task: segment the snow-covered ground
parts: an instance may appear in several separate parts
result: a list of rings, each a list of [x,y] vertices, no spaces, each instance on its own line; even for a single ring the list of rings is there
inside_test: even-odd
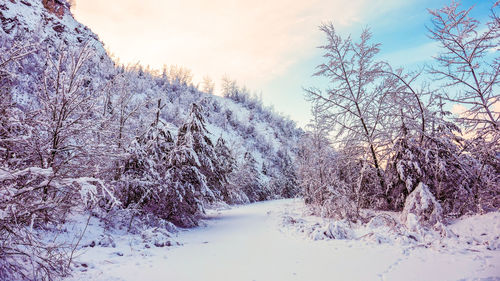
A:
[[[500,249],[482,242],[481,237],[487,237],[486,241],[498,241],[500,226],[500,213],[494,213],[462,220],[449,227],[460,236],[441,243],[402,242],[396,243],[384,238],[384,231],[389,235],[388,231],[372,224],[373,233],[363,229],[348,230],[351,239],[312,239],[318,236],[318,229],[325,228],[325,220],[303,215],[304,205],[299,199],[271,201],[236,207],[230,209],[210,211],[204,226],[189,230],[182,230],[172,238],[171,246],[157,247],[145,240],[135,241],[132,235],[122,234],[114,236],[116,247],[84,247],[77,254],[76,260],[80,265],[68,280],[227,280],[235,281],[240,280],[404,280],[500,280]],[[311,226],[311,232],[305,231],[307,225]],[[96,227],[90,227],[90,231],[96,231]],[[147,238],[155,234],[141,235]],[[379,239],[365,239],[375,236]]]

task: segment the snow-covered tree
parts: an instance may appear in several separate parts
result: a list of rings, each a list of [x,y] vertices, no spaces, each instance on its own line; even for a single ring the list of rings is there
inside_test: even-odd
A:
[[[93,128],[96,124],[93,119],[97,100],[95,95],[97,94],[88,70],[92,63],[93,49],[88,45],[84,45],[78,48],[58,49],[48,49],[46,54],[47,66],[43,73],[43,79],[40,83],[40,87],[36,93],[36,100],[28,115],[29,121],[33,128],[33,137],[30,141],[29,146],[34,156],[42,168],[52,168],[55,173],[68,173],[72,174],[80,169],[82,163],[76,159],[89,156],[87,149],[89,144],[93,139]]]
[[[278,154],[280,160],[278,172],[273,181],[274,188],[281,197],[288,198],[292,198],[298,195],[300,191],[300,187],[297,176],[295,164],[288,153],[285,151],[279,151]]]
[[[378,184],[375,169],[367,162],[352,157],[348,149],[335,151],[329,136],[331,128],[323,119],[320,113],[313,104],[313,121],[308,125],[309,131],[302,137],[298,161],[298,168],[299,182],[302,189],[301,193],[305,200],[314,212],[322,216],[356,220],[360,217],[360,208],[380,206],[381,198],[377,191]]]
[[[237,162],[233,155],[233,153],[230,149],[226,144],[225,140],[221,137],[219,137],[216,144],[215,149],[216,154],[219,160],[221,172],[226,175],[228,179],[230,178],[232,173],[234,172],[237,167]],[[229,189],[229,184],[225,182],[225,188],[224,186],[222,194],[222,199],[226,202],[230,202]]]
[[[204,212],[203,204],[204,200],[215,200],[216,196],[210,188],[208,184],[208,177],[202,172],[203,168],[213,168],[213,164],[207,156],[200,153],[211,149],[206,147],[209,143],[205,135],[206,131],[204,123],[198,106],[193,103],[189,118],[179,130],[176,143],[168,158],[167,169],[165,176],[167,187],[166,193],[162,195],[166,201],[165,209],[162,215],[165,218],[181,226],[193,226],[197,224],[197,216]],[[212,146],[212,152],[215,154]]]
[[[170,132],[165,128],[163,124],[154,122],[146,133],[133,141],[127,151],[129,155],[124,164],[122,175],[118,182],[120,198],[124,208],[147,209],[150,213],[159,214],[164,211],[160,205],[164,195],[165,183],[165,176],[169,154],[174,146],[174,141]]]
[[[78,140],[72,137],[81,137],[85,134],[72,135],[68,132],[83,132],[76,127],[83,126],[82,121],[90,115],[82,115],[79,103],[83,103],[76,92],[80,91],[79,87],[85,87],[80,83],[85,76],[74,69],[82,66],[85,60],[78,55],[69,55],[69,61],[60,56],[55,71],[50,64],[43,74],[44,92],[38,92],[30,111],[25,111],[14,103],[14,90],[20,90],[16,87],[10,87],[19,84],[19,78],[9,74],[7,65],[11,63],[23,65],[21,61],[36,55],[34,51],[26,52],[26,46],[5,51],[0,48],[0,61],[5,62],[0,67],[0,85],[8,87],[2,87],[2,99],[0,103],[0,178],[0,279],[11,280],[48,280],[60,277],[68,272],[71,259],[64,251],[63,245],[55,242],[47,244],[37,230],[41,228],[62,223],[75,205],[87,208],[101,207],[106,202],[115,203],[113,193],[102,180],[89,176],[83,177],[81,173],[57,173],[69,166],[70,162],[75,163],[80,160],[73,154],[86,153],[86,146],[77,146]],[[57,164],[49,165],[51,159],[55,159],[57,154]],[[50,76],[57,72],[58,78]],[[6,61],[4,55],[11,56]],[[81,151],[72,152],[76,148]],[[59,150],[54,152],[50,148]],[[66,149],[60,150],[64,145]]]
[[[391,159],[387,168],[387,174],[390,175],[387,195],[391,202],[391,207],[401,211],[407,198],[419,184],[423,183],[433,194],[442,206],[445,215],[454,217],[474,212],[479,212],[499,208],[498,203],[493,198],[500,193],[498,185],[498,176],[494,176],[499,166],[483,163],[469,154],[462,152],[460,146],[450,137],[445,134],[439,137],[427,138],[422,145],[417,139],[400,139],[395,146],[395,152]]]
[[[430,73],[440,81],[443,81],[445,90],[442,96],[447,100],[462,107],[457,119],[472,133],[479,137],[487,139],[491,144],[498,144],[500,139],[500,112],[495,109],[500,102],[500,97],[498,93],[498,85],[500,70],[500,61],[498,54],[500,31],[500,25],[495,12],[498,8],[498,1],[492,9],[492,16],[489,22],[482,26],[479,21],[470,16],[471,8],[462,11],[459,2],[453,0],[451,4],[436,10],[429,10],[432,16],[432,26],[429,27],[430,37],[439,43],[442,49],[439,55],[435,57],[437,65],[433,66]]]
[[[329,43],[320,47],[325,53],[326,62],[318,66],[318,70],[314,75],[326,77],[329,81],[330,85],[328,89],[324,91],[313,88],[306,89],[309,99],[316,105],[318,110],[337,133],[336,138],[344,147],[349,147],[352,157],[369,160],[376,169],[380,192],[385,190],[385,182],[382,167],[384,152],[390,140],[384,127],[389,121],[387,111],[392,110],[388,102],[388,94],[393,91],[394,85],[391,80],[385,79],[385,75],[382,71],[384,64],[374,60],[376,55],[379,51],[380,44],[372,44],[370,40],[372,35],[368,29],[363,30],[359,42],[353,42],[350,37],[343,39],[331,24],[323,24],[320,28],[325,34]]]
[[[252,202],[260,201],[266,199],[268,195],[264,190],[261,180],[259,171],[256,160],[250,152],[245,152],[242,163],[239,164],[237,171],[233,175],[233,183],[241,189],[248,199]]]
[[[423,183],[433,194],[442,206],[446,215],[458,216],[466,213],[494,209],[497,204],[492,198],[499,193],[497,171],[500,164],[496,155],[500,134],[498,128],[499,113],[494,110],[494,105],[500,101],[495,92],[500,67],[494,51],[498,46],[499,26],[494,14],[492,20],[480,31],[479,22],[469,15],[470,10],[460,10],[459,2],[453,2],[443,8],[429,11],[433,17],[429,30],[433,39],[440,43],[443,50],[436,58],[437,64],[431,68],[430,73],[440,81],[444,82],[444,90],[438,101],[432,94],[428,100],[439,108],[432,110],[432,105],[421,107],[422,102],[418,102],[419,107],[413,106],[421,117],[422,130],[419,136],[408,131],[413,127],[407,120],[403,132],[407,132],[396,140],[394,148],[386,169],[386,175],[388,183],[387,196],[393,209],[401,209],[406,199],[419,184]],[[462,106],[464,111],[459,114],[456,125],[449,121],[441,99],[452,103],[453,106]],[[404,84],[410,95],[405,100],[417,99],[419,95],[407,82],[413,80],[408,80],[393,71],[393,74]],[[461,137],[461,131],[465,126],[467,130],[466,135]],[[400,91],[401,98],[407,95],[404,91]],[[401,99],[400,104],[407,103]]]
[[[211,78],[207,76],[204,76],[203,79],[201,87],[201,90],[206,93],[210,94],[214,94],[215,84]]]
[[[201,109],[198,105],[193,103],[190,110],[190,114],[187,121],[179,129],[177,143],[179,145],[185,146],[192,150],[197,164],[200,171],[206,178],[207,184],[214,193],[217,198],[221,198],[222,194],[228,193],[225,190],[225,184],[227,181],[227,173],[218,157],[215,148],[208,135],[209,133],[205,126],[205,121]]]

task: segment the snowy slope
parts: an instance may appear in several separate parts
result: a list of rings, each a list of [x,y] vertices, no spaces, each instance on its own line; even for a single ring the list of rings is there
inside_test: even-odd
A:
[[[0,35],[12,38],[19,36],[28,38],[31,37],[32,41],[36,42],[47,41],[56,45],[64,44],[71,45],[83,43],[88,41],[95,46],[100,55],[106,55],[104,48],[97,35],[92,32],[89,28],[74,19],[68,7],[62,1],[48,0],[5,0],[0,5],[0,17],[2,24],[0,30]],[[54,3],[60,7],[62,15],[48,9],[43,3]]]
[[[284,219],[303,213],[304,205],[300,200],[278,200],[237,207],[226,210],[211,211],[206,221],[206,226],[187,231],[181,231],[175,239],[184,245],[179,246],[160,248],[141,249],[135,245],[124,245],[106,250],[98,249],[86,249],[79,252],[78,262],[92,266],[75,271],[75,275],[68,280],[202,280],[232,281],[245,280],[268,280],[272,281],[305,280],[309,281],[320,280],[476,280],[500,280],[500,251],[477,248],[470,249],[467,244],[444,249],[440,249],[413,244],[403,245],[392,243],[380,244],[364,240],[318,240],[306,239],[283,225]],[[454,223],[451,228],[460,229],[472,222],[477,225],[487,223],[497,223],[498,213]],[[489,229],[488,233],[497,233],[498,229]],[[116,252],[125,253],[121,257]]]
[[[47,55],[49,51],[55,58],[60,51],[69,47],[77,49],[85,45],[94,50],[96,59],[103,66],[114,65],[111,61],[97,35],[84,25],[74,19],[65,0],[7,0],[0,3],[0,47],[8,48],[13,45],[31,46],[33,53],[24,60],[10,70],[11,74],[17,80],[12,90],[14,101],[23,107],[29,107],[34,101],[34,93],[41,86],[39,80],[47,64]],[[102,80],[100,76],[109,76],[106,70],[95,76],[95,85]]]
[[[241,161],[246,152],[251,153],[256,160],[258,169],[265,163],[269,166],[276,166],[280,160],[277,156],[278,151],[284,151],[294,158],[298,140],[302,132],[293,122],[267,109],[258,112],[232,100],[204,93],[192,85],[175,85],[160,75],[155,75],[140,69],[126,77],[132,85],[127,89],[133,97],[132,103],[155,104],[159,98],[166,104],[161,116],[174,133],[186,117],[192,102],[201,103],[205,106],[205,116],[211,140],[214,144],[221,135],[233,151],[237,160]],[[100,62],[95,63],[102,69],[92,69],[92,83],[99,93],[111,79],[120,74],[120,69],[116,68],[96,35],[88,28],[74,19],[68,7],[62,2],[63,15],[59,15],[49,10],[44,3],[60,3],[55,0],[7,0],[0,3],[0,17],[2,21],[0,28],[1,39],[11,42],[20,40],[24,44],[36,44],[38,51],[26,59],[23,66],[12,70],[17,80],[13,90],[15,101],[20,105],[26,107],[33,103],[33,92],[38,91],[39,77],[46,64],[44,49],[56,49],[63,46],[77,47],[87,43],[95,47]],[[130,142],[135,135],[143,134],[147,125],[151,123],[152,117],[143,109],[140,118],[129,130]],[[260,175],[265,185],[271,180],[267,175]]]

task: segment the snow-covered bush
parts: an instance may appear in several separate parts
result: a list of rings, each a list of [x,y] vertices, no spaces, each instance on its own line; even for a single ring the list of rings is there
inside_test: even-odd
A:
[[[314,240],[335,239],[342,240],[349,239],[353,239],[355,235],[353,231],[349,225],[343,221],[335,221],[328,224],[323,227],[315,229],[310,235]]]
[[[419,183],[406,199],[405,205],[401,215],[401,220],[403,224],[405,224],[408,229],[412,231],[419,231],[421,227],[431,228],[442,222],[443,211],[442,208],[430,191],[428,186],[423,183]]]

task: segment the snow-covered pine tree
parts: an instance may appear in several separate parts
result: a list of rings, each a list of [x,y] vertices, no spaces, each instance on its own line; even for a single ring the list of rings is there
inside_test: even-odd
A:
[[[175,144],[172,135],[164,126],[161,122],[153,122],[147,132],[143,135],[135,139],[127,150],[129,155],[125,162],[123,170],[117,184],[119,196],[124,208],[138,209],[161,216],[165,208],[163,202],[166,191],[167,192],[165,184],[165,175],[167,168],[169,154]]]
[[[167,219],[178,225],[187,227],[197,225],[198,216],[204,212],[203,201],[215,201],[223,195],[226,181],[227,183],[226,175],[218,158],[213,145],[207,135],[208,132],[205,126],[203,117],[199,106],[193,102],[188,119],[179,129],[176,145],[170,154],[168,160],[168,169],[165,177],[168,187],[168,191],[165,198],[168,207],[163,215]]]
[[[206,177],[199,171],[199,161],[192,148],[187,145],[178,142],[169,156],[168,165],[169,167],[166,173],[166,181],[167,191],[164,195],[165,205],[165,211],[161,216],[177,225],[185,227],[197,226],[198,217],[204,212],[203,202],[204,198],[208,197],[215,198],[214,194],[209,188],[207,184]]]
[[[267,196],[263,189],[263,187],[258,169],[256,160],[250,152],[246,152],[244,155],[243,161],[234,175],[234,183],[245,193],[248,198],[250,202],[254,202],[258,201],[265,200]]]
[[[225,187],[227,180],[228,171],[223,166],[217,155],[214,145],[208,136],[210,134],[206,128],[204,119],[201,107],[194,103],[193,103],[190,110],[190,114],[187,121],[180,127],[178,134],[177,144],[191,149],[194,154],[193,155],[199,170],[206,178],[206,182],[215,197],[209,196],[205,199],[210,200],[223,198],[223,194],[227,194]]]
[[[445,216],[457,217],[469,213],[474,213],[498,208],[498,202],[493,199],[499,195],[498,180],[484,177],[483,174],[494,174],[494,166],[482,163],[470,154],[462,152],[454,135],[443,130],[440,134],[432,137],[426,137],[422,145],[417,139],[405,138],[399,139],[394,148],[394,154],[389,161],[386,173],[389,184],[387,192],[387,196],[391,203],[390,207],[396,210],[401,210],[410,195],[420,183],[425,184],[441,205]]]
[[[230,174],[237,168],[237,163],[234,157],[232,152],[226,144],[225,140],[221,136],[217,141],[215,148],[215,150],[219,160],[220,166],[224,174],[229,178]],[[229,193],[228,188],[229,184],[226,184],[221,195],[222,195],[222,199],[226,202],[230,202]]]
[[[277,190],[280,195],[285,198],[291,198],[296,196],[300,191],[300,184],[299,186],[296,170],[293,162],[289,154],[285,151],[278,151],[279,162],[279,169],[277,177],[273,184],[275,190]]]

